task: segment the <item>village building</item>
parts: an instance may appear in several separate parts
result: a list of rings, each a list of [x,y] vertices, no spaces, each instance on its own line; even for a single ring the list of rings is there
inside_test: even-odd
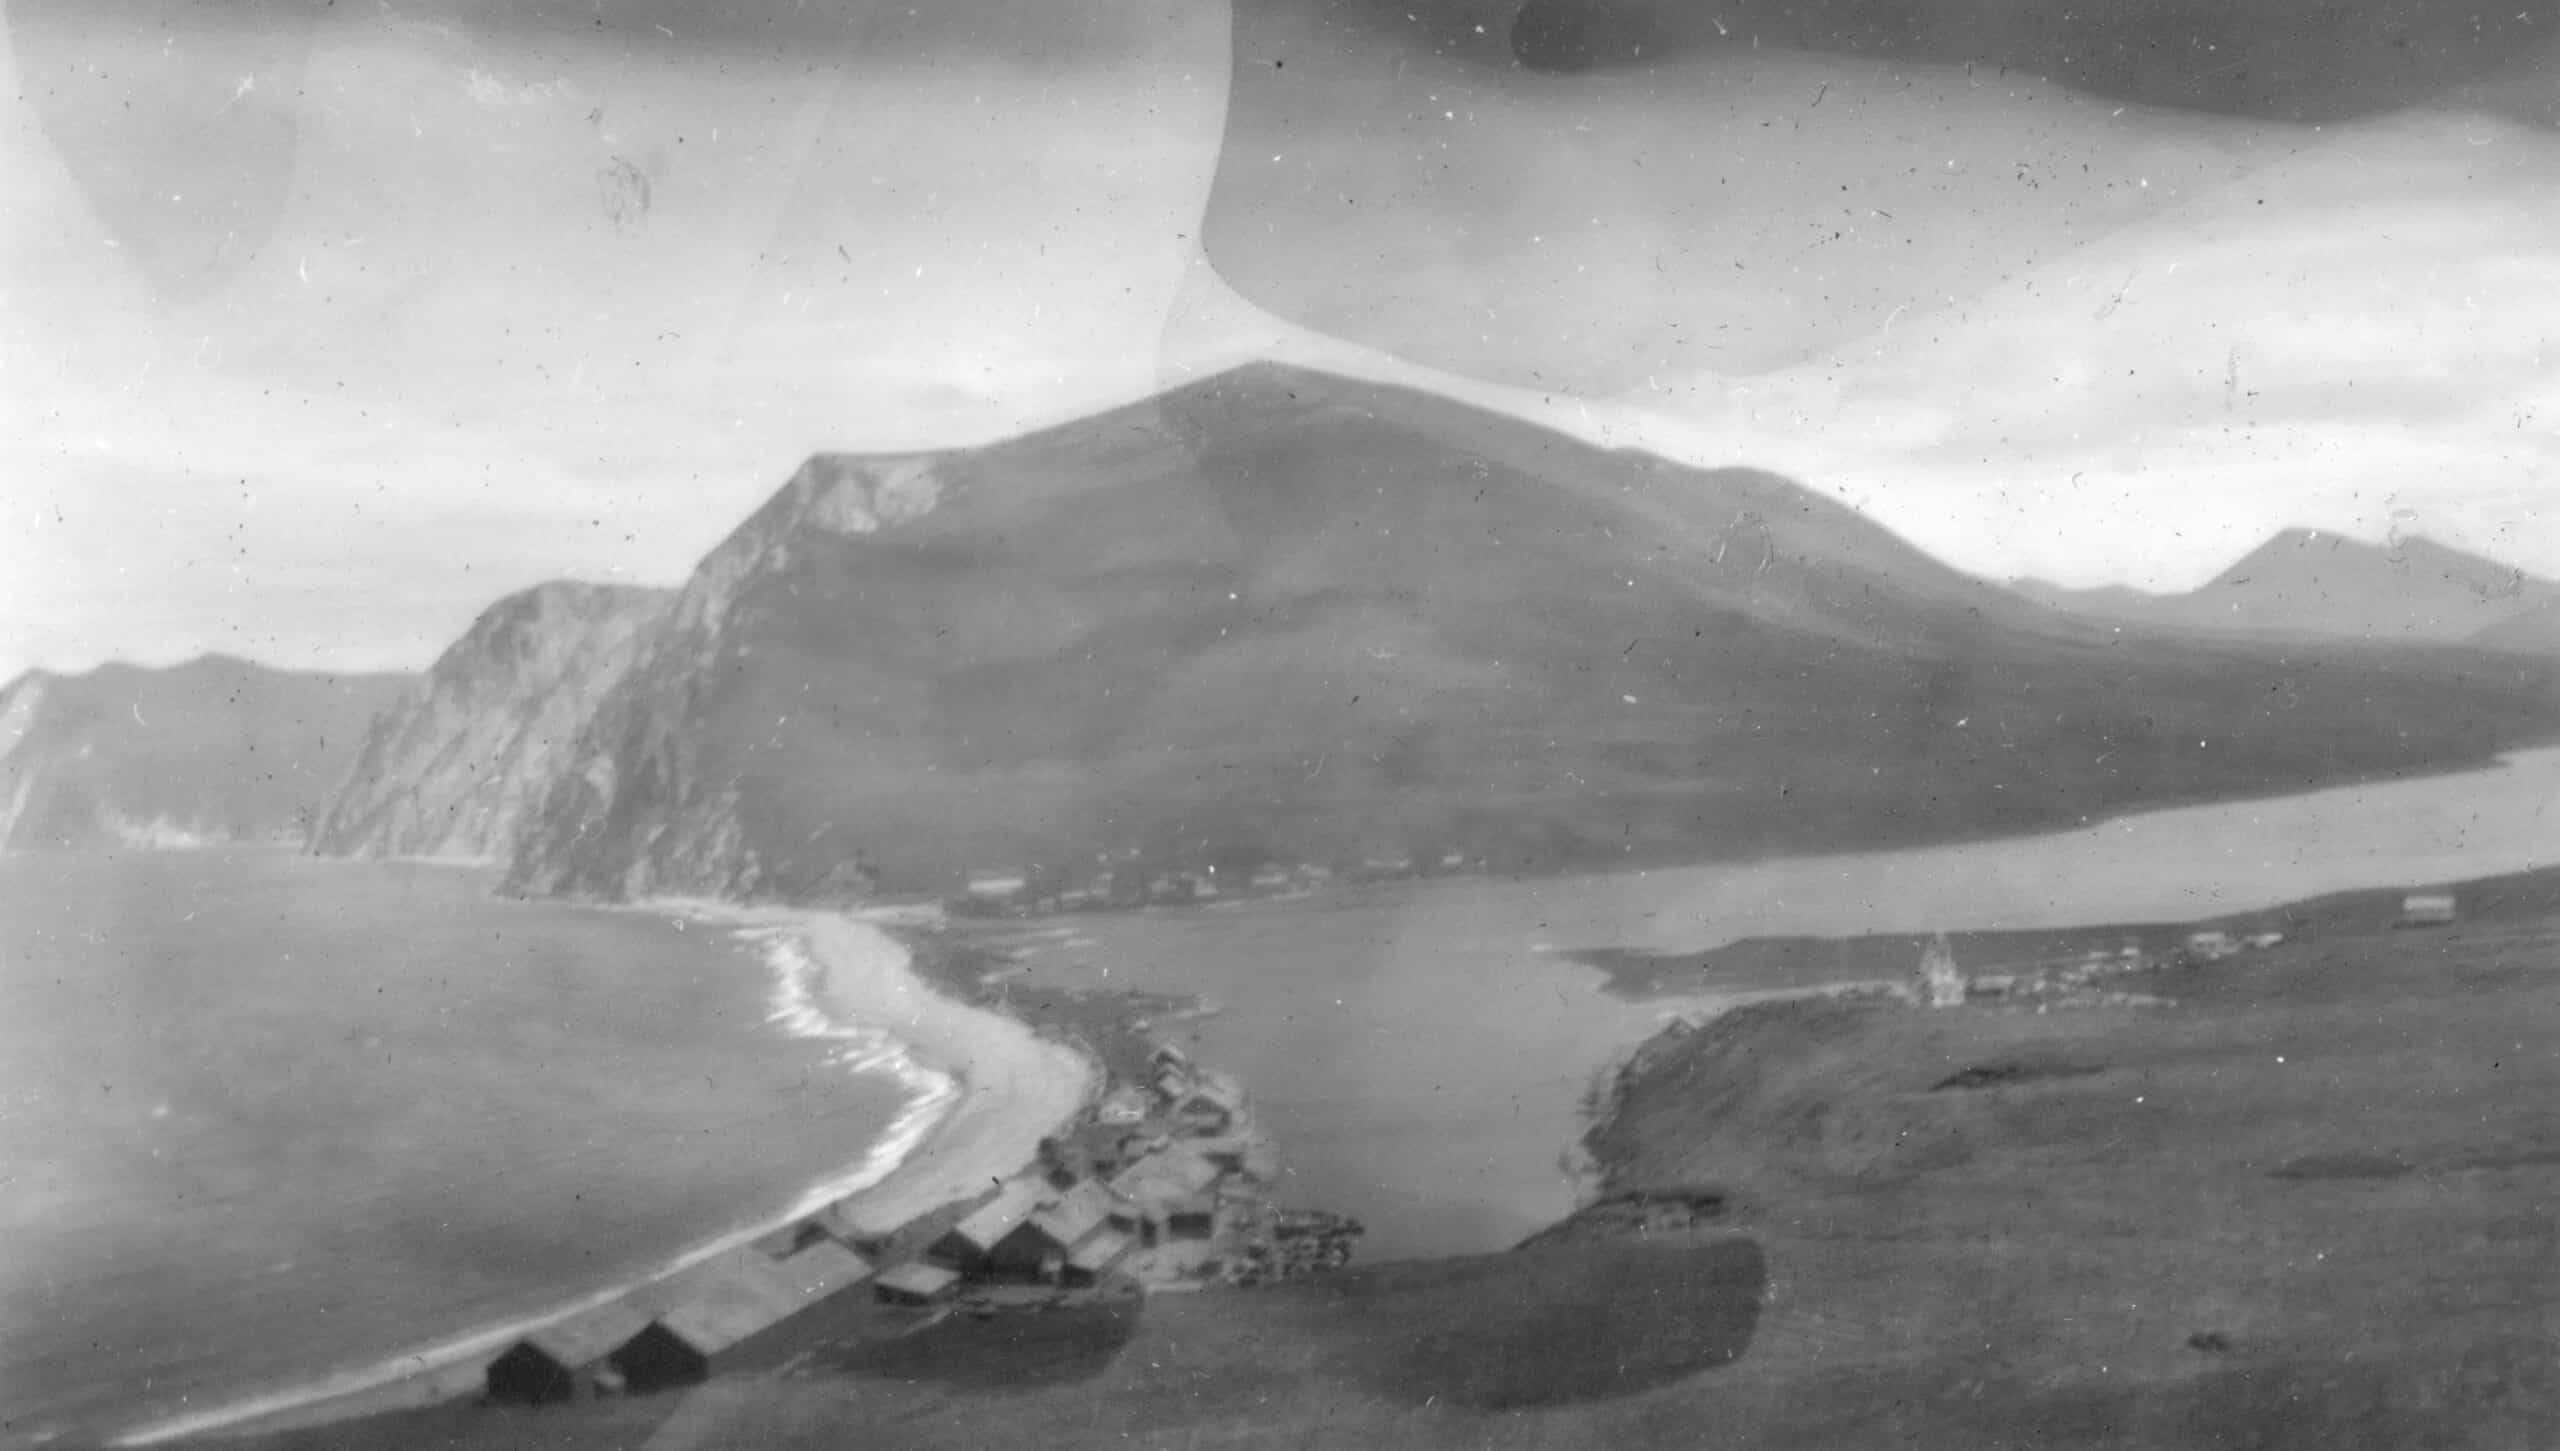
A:
[[[1136,1236],[1142,1246],[1151,1247],[1168,1240],[1208,1239],[1214,1232],[1216,1204],[1214,1188],[1224,1175],[1218,1165],[1179,1141],[1128,1166],[1108,1184],[1118,1202],[1111,1213],[1111,1226]]]
[[[807,1222],[817,1227],[829,1238],[859,1253],[868,1254],[875,1252],[882,1241],[875,1229],[867,1227],[857,1214],[856,1196],[849,1196],[829,1204],[812,1215]]]
[[[909,1307],[928,1306],[950,1298],[957,1290],[962,1276],[949,1268],[921,1261],[913,1261],[896,1266],[880,1274],[873,1282],[875,1296],[881,1303]]]
[[[1231,1176],[1249,1173],[1254,1146],[1251,1140],[1239,1135],[1222,1134],[1192,1138],[1187,1143],[1187,1147],[1219,1169],[1223,1175]]]
[[[1124,1085],[1114,1089],[1103,1098],[1095,1109],[1094,1117],[1098,1123],[1113,1126],[1135,1125],[1143,1121],[1148,1114],[1148,1102],[1145,1094],[1132,1086]]]
[[[2203,961],[2218,961],[2236,954],[2240,949],[2229,932],[2218,930],[2207,930],[2190,933],[2183,942],[2187,953],[2191,958]]]
[[[979,1278],[1031,1279],[1054,1284],[1062,1281],[1073,1252],[1106,1226],[1115,1204],[1107,1188],[1088,1179],[1041,1205],[994,1244],[978,1261],[974,1272]]]
[[[966,880],[966,892],[972,898],[993,902],[1011,901],[1027,889],[1029,882],[1027,875],[1013,871],[981,871],[972,873]]]
[[[1219,1135],[1227,1133],[1243,1112],[1244,1098],[1241,1086],[1233,1079],[1221,1074],[1202,1074],[1194,1077],[1185,1091],[1172,1095],[1172,1116],[1186,1133],[1197,1135]]]
[[[1924,952],[1917,971],[1919,996],[1924,1005],[1933,1008],[1948,1008],[1964,1005],[1967,992],[1966,980],[1956,964],[1950,943],[1943,932],[1934,936]]]
[[[620,1389],[620,1377],[607,1363],[608,1355],[646,1327],[649,1317],[623,1300],[617,1300],[536,1330],[490,1362],[485,1371],[486,1397],[495,1402],[531,1405],[568,1401]]]
[[[971,1212],[932,1245],[927,1257],[957,1271],[971,1272],[980,1271],[998,1246],[1031,1216],[1051,1191],[1040,1178],[1027,1176],[1007,1181],[990,1200]]]
[[[2448,925],[2456,921],[2456,898],[2450,893],[2416,893],[2405,896],[2397,925],[2406,927]]]
[[[1064,1266],[1063,1283],[1070,1288],[1086,1288],[1095,1284],[1125,1261],[1135,1247],[1135,1240],[1129,1233],[1106,1225],[1081,1243],[1067,1258]]]
[[[870,1275],[870,1265],[831,1241],[811,1246],[785,1260],[775,1261],[748,1246],[708,1261],[679,1278],[673,1304],[616,1348],[607,1360],[629,1390],[639,1393],[697,1383],[753,1354],[764,1336]]]

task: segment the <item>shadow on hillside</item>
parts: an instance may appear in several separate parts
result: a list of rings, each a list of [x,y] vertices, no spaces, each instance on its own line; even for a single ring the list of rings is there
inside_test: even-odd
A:
[[[1755,1240],[1730,1239],[1680,1248],[1629,1247],[1556,1254],[1533,1250],[1457,1263],[1397,1265],[1393,1293],[1379,1297],[1374,1321],[1355,1336],[1343,1369],[1349,1377],[1399,1400],[1493,1410],[1583,1402],[1651,1390],[1737,1361],[1750,1346],[1769,1282],[1765,1255]]]
[[[1005,1313],[983,1320],[960,1314],[914,1333],[860,1347],[829,1362],[829,1369],[968,1391],[1035,1388],[1076,1383],[1097,1377],[1110,1367],[1138,1330],[1141,1302],[1129,1300],[1031,1312]]]

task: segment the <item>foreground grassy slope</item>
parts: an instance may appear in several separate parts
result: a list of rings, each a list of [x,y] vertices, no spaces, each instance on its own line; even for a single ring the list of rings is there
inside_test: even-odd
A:
[[[1089,863],[1103,850],[1189,862],[1459,852],[1508,871],[1943,839],[2067,823],[2110,810],[2469,763],[2560,727],[2560,662],[2480,652],[2218,643],[2071,620],[1948,569],[1847,508],[1766,473],[1678,468],[1422,393],[1256,366],[1102,416],[982,450],[895,459],[821,456],[704,562],[649,653],[601,706],[517,850],[516,890],[617,895],[663,890],[808,898],[876,880],[895,890],[947,890],[970,866]]]
[[[2293,941],[2264,954],[2133,983],[2172,1002],[2147,1008],[1919,1013],[1881,1005],[1805,1004],[1750,1010],[1653,1051],[1594,1145],[1614,1189],[1720,1201],[1722,1214],[1690,1228],[1631,1233],[1587,1217],[1510,1254],[1370,1267],[1318,1285],[932,1327],[890,1343],[802,1345],[792,1370],[662,1398],[519,1416],[464,1407],[259,1440],[259,1448],[969,1447],[1449,1447],[1725,1446],[1767,1448],[2522,1448],[2560,1444],[2560,1054],[2560,872],[2467,888],[2462,927],[2397,933],[2379,893],[2290,908]],[[2031,1069],[1989,1089],[1934,1088],[1966,1068]]]

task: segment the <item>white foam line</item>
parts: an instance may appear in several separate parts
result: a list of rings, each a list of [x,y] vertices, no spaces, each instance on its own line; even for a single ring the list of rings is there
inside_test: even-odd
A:
[[[859,1163],[808,1190],[788,1211],[690,1248],[649,1272],[580,1298],[347,1371],[121,1433],[107,1443],[119,1447],[146,1446],[195,1435],[381,1387],[410,1377],[455,1367],[502,1348],[535,1329],[617,1300],[886,1180],[963,1097],[959,1080],[916,1061],[900,1040],[874,1027],[837,1020],[824,1012],[816,986],[823,974],[790,916],[746,912],[723,904],[677,901],[653,905],[658,914],[729,928],[738,939],[758,944],[774,974],[767,1018],[793,1036],[839,1042],[833,1060],[854,1073],[893,1075],[911,1095],[905,1107]],[[862,915],[876,922],[922,922],[924,915],[892,909]]]

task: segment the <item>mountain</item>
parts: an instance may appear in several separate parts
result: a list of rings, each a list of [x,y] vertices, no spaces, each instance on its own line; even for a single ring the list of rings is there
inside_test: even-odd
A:
[[[311,835],[310,849],[325,855],[500,858],[575,739],[577,730],[635,657],[644,634],[665,612],[673,591],[556,580],[506,597],[487,609],[420,679],[373,721],[347,775]]]
[[[1774,476],[1609,451],[1432,395],[1258,364],[1129,407],[994,446],[940,454],[815,457],[701,564],[629,673],[608,693],[517,847],[510,890],[612,896],[667,892],[806,898],[951,887],[971,868],[1178,862],[1247,870],[1256,861],[1454,852],[1505,869],[1884,844],[2059,824],[2111,809],[2472,761],[2560,726],[2560,666],[2480,653],[2337,646],[2310,651],[2134,633],[2061,616],[1939,564],[1851,510]]]
[[[350,759],[372,713],[396,697],[410,677],[395,674],[335,675],[275,670],[230,657],[212,655],[162,670],[114,663],[77,676],[30,671],[0,689],[0,847],[14,850],[200,846],[236,843],[299,843]]]
[[[2016,581],[2014,589],[2044,604],[2085,614],[2180,629],[2252,634],[2421,642],[2480,640],[2512,618],[2560,606],[2560,584],[2420,537],[2403,537],[2384,547],[2316,530],[2294,529],[2279,533],[2202,586],[2184,594],[2155,595],[2120,587],[2077,590],[2033,580]]]

